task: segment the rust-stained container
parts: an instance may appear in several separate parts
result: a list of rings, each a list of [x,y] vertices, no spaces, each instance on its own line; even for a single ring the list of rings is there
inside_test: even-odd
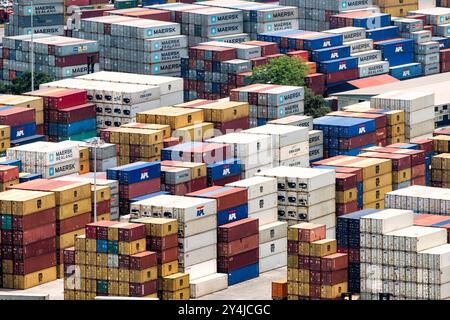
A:
[[[24,260],[18,261],[14,261],[14,275],[25,275],[31,273],[51,267],[56,266],[56,256],[55,252],[52,252],[39,256],[29,258]]]
[[[218,242],[217,252],[218,256],[233,256],[245,252],[249,251],[255,248],[258,248],[259,244],[259,235],[257,232],[256,234],[228,242]]]
[[[287,286],[288,282],[287,279],[282,279],[280,280],[272,281],[272,299],[275,300],[283,300],[287,298]]]
[[[259,234],[259,219],[251,218],[246,218],[238,221],[232,222],[218,227],[218,242],[231,242],[252,235]]]
[[[12,241],[14,245],[22,246],[26,245],[46,239],[51,238],[56,236],[56,223],[52,223],[46,225],[24,231],[12,231]],[[2,230],[2,244],[3,242],[3,232]]]
[[[13,246],[13,254],[14,260],[18,261],[38,256],[46,254],[52,252],[56,251],[56,238],[51,238],[40,241],[24,246]]]
[[[328,255],[321,258],[322,261],[321,266],[321,270],[324,271],[333,271],[337,270],[346,269],[348,268],[348,255],[344,253],[336,253],[334,254]]]
[[[154,236],[147,237],[147,248],[150,248],[150,250],[155,251],[160,251],[179,246],[178,245],[178,235],[176,234],[166,236],[162,237],[158,237]]]
[[[128,242],[135,241],[146,237],[146,229],[144,224],[140,224],[130,223],[130,224],[123,226],[119,228],[119,241],[124,241]]]
[[[259,248],[257,248],[231,256],[222,256],[218,257],[218,273],[227,273],[230,271],[238,269],[251,264],[258,263],[259,259]]]
[[[24,216],[12,216],[12,230],[26,230],[42,226],[51,223],[55,223],[56,213],[55,208],[51,208],[46,210],[45,210],[32,214]]]
[[[224,187],[218,186],[215,186],[187,194],[186,196],[191,196],[196,197],[207,198],[216,200],[217,206],[217,211],[219,212],[226,209],[240,205],[248,201],[247,194],[247,189],[243,188]]]
[[[58,220],[56,223],[56,229],[58,234],[63,234],[75,231],[84,228],[87,224],[91,222],[91,212],[88,212],[83,214],[75,216],[74,217],[62,220]]]
[[[140,253],[136,254],[130,256],[130,269],[135,270],[142,270],[147,269],[153,267],[157,265],[157,254],[154,252],[145,251]]]

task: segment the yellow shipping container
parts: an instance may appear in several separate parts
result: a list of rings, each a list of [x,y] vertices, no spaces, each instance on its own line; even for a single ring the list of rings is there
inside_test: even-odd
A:
[[[406,140],[404,135],[400,135],[402,136],[390,137],[389,136],[386,140],[387,145],[398,143],[405,143]]]
[[[108,281],[119,281],[119,268],[113,268],[109,267],[108,269],[107,267],[107,273]]]
[[[175,137],[179,137],[181,143],[185,142],[196,141],[203,141],[214,137],[214,128],[213,123],[207,122],[195,124],[188,126],[184,127],[173,131],[172,136]]]
[[[344,293],[348,291],[348,285],[346,281],[342,283],[331,286],[327,285],[322,285],[321,288],[321,297],[331,299],[336,298],[340,298],[342,293]]]
[[[354,201],[357,199],[357,188],[353,188],[345,191],[336,191],[336,202],[339,203],[344,204],[349,202]]]
[[[128,255],[130,255],[145,251],[146,247],[146,239],[141,239],[136,241],[128,242],[119,242],[119,254]]]
[[[3,140],[10,139],[10,126],[6,125],[0,125],[0,139]]]
[[[376,202],[384,199],[385,194],[388,192],[392,191],[392,185],[388,185],[383,187],[366,192],[363,193],[363,205],[369,203]]]
[[[299,283],[298,286],[298,295],[304,297],[309,297],[310,295],[310,287],[309,283],[305,283],[307,282],[303,283]]]
[[[298,295],[288,295],[287,300],[299,300],[299,299]]]
[[[88,198],[90,198],[91,192],[91,184],[88,182],[74,182],[73,184],[66,186],[58,188],[53,189],[52,192],[55,192],[56,205],[62,205],[71,203]]]
[[[288,261],[287,266],[291,268],[298,268],[299,266],[298,261],[299,263],[298,259],[298,255],[288,255]]]
[[[176,261],[172,261],[161,264],[158,265],[158,277],[166,277],[176,273],[178,273],[178,260],[174,260]]]
[[[30,288],[46,283],[53,281],[57,279],[57,270],[55,266],[50,268],[44,269],[36,272],[25,275],[14,275],[14,288],[17,289],[22,289],[22,290]]]
[[[446,153],[450,151],[449,148],[450,142],[449,144],[450,139],[450,136],[442,135],[437,135],[439,136],[432,137],[429,139],[433,140],[433,147],[434,151],[442,153]]]
[[[3,288],[12,289],[14,289],[14,275],[10,274],[3,274],[2,279],[3,284]]]
[[[2,140],[0,140],[0,152],[4,152],[5,151],[9,148],[11,147],[10,140],[10,138],[6,138]]]
[[[166,166],[185,168],[190,168],[191,170],[191,175],[192,179],[194,179],[207,176],[207,167],[205,163],[186,162],[180,161],[170,161],[169,164],[163,164]]]
[[[75,300],[75,291],[73,290],[64,290],[64,300]]]
[[[100,267],[108,267],[108,254],[106,253],[97,253],[96,256],[96,265]]]
[[[384,200],[381,200],[379,201],[367,204],[363,204],[363,209],[374,209],[383,210],[384,208]]]
[[[7,191],[1,194],[0,195],[0,201],[5,197],[12,195],[11,199],[6,198],[11,201],[11,213],[14,215],[18,215],[22,216],[31,214],[48,209],[55,207],[55,194],[51,192],[29,191],[21,190],[17,193],[16,191],[11,192]]]
[[[1,95],[0,98],[0,106],[10,106],[27,108],[31,108],[42,112],[44,109],[44,102],[42,97],[38,97],[19,95]]]
[[[95,252],[86,252],[86,264],[88,265],[97,266],[97,253]]]
[[[56,244],[58,249],[63,249],[74,246],[75,242],[75,237],[79,235],[85,234],[85,228],[84,228],[68,233],[56,237]]]
[[[86,240],[87,240],[85,235],[80,235],[76,237],[75,242],[75,250],[78,251],[87,251],[86,248]]]
[[[83,291],[77,291],[79,290],[75,291],[75,300],[79,301],[83,301],[86,300],[86,293]]]
[[[122,223],[116,224],[108,227],[108,240],[112,240],[117,241],[119,240],[119,229],[129,224],[129,223],[124,222]]]
[[[205,121],[219,122],[221,123],[250,116],[249,115],[249,104],[242,102],[235,102],[229,101],[231,102],[220,103],[211,107],[211,119]]]
[[[108,295],[113,296],[118,296],[119,294],[119,282],[117,281],[109,281],[108,284]]]
[[[190,298],[190,291],[189,287],[184,289],[172,292],[168,291],[164,291],[163,294],[163,300],[189,300]]]
[[[392,173],[393,177],[393,181],[392,182],[396,184],[399,184],[406,181],[411,180],[412,170],[411,168],[408,168],[403,170],[397,171],[393,171]]]
[[[401,6],[416,5],[418,4],[418,0],[375,0],[374,3],[374,5],[376,5],[380,7],[390,7]]]
[[[90,172],[90,165],[89,160],[84,160],[86,161],[81,161],[79,164],[79,173],[81,174],[85,174]]]
[[[121,125],[121,128],[131,128],[143,130],[162,130],[163,134],[163,138],[170,138],[171,136],[171,130],[169,125],[165,125],[152,123],[138,123],[140,124],[134,123],[127,123],[129,124],[125,124]],[[139,125],[139,127],[136,126]]]
[[[406,17],[408,14],[408,12],[417,10],[419,8],[418,4],[413,4],[411,5],[405,5],[389,7],[380,7],[380,11],[384,13],[390,14],[391,16],[400,17]]]
[[[88,198],[71,203],[59,206],[57,206],[57,220],[62,220],[66,219],[83,214],[84,214],[91,211],[91,199],[90,197]]]
[[[390,126],[400,124],[405,122],[405,114],[403,110],[392,110],[385,113],[387,117],[387,122],[388,126]]]
[[[82,265],[86,264],[86,252],[82,251],[77,251],[76,249],[75,254],[75,263],[78,265]]]
[[[157,275],[157,266],[155,266],[150,268],[142,270],[130,270],[130,282],[135,283],[144,283],[149,281],[156,280],[158,276]]]
[[[305,283],[309,283],[310,279],[310,270],[308,269],[298,269],[298,282]]]
[[[164,147],[164,145],[162,141],[161,143],[155,144],[148,146],[143,146],[145,145],[140,146],[139,151],[141,157],[146,157],[150,158],[152,157],[159,156],[161,151]],[[129,149],[129,146],[126,147]],[[128,149],[128,153],[129,155],[129,151]]]
[[[15,185],[19,184],[19,179],[17,179],[15,180],[9,181],[4,183],[0,183],[0,191],[2,192],[6,191],[11,187]]]
[[[130,278],[130,273],[128,269],[120,268],[119,269],[119,280],[120,282],[124,282],[128,283]]]
[[[388,137],[393,137],[404,136],[405,132],[405,128],[404,124],[399,124],[390,126],[387,127],[388,133]]]
[[[4,259],[2,265],[2,272],[4,273],[11,274],[15,273],[13,271],[13,266],[14,264],[13,260],[10,260]]]
[[[290,282],[298,282],[299,280],[299,269],[293,268],[288,267],[287,270],[287,280]]]
[[[129,287],[129,283],[127,282],[119,282],[119,296],[124,296],[128,297],[130,294]]]
[[[309,256],[311,252],[310,251],[310,244],[307,242],[298,242],[298,249],[299,255],[308,256]]]
[[[361,168],[363,171],[363,179],[366,179],[382,175],[387,173],[391,173],[392,169],[392,161],[389,159],[362,158],[361,157],[346,156],[346,157],[327,162],[327,165],[334,166],[332,165],[354,168]]]
[[[163,290],[166,291],[172,291],[172,292],[180,290],[187,288],[189,288],[189,274],[181,273],[177,273],[163,278]]]
[[[299,283],[297,282],[288,282],[288,287],[287,289],[288,295],[298,295],[299,289]]]
[[[337,252],[337,246],[336,239],[325,239],[316,241],[310,243],[310,255],[314,257],[323,257],[323,256],[332,254]]]
[[[108,280],[108,268],[104,267],[99,267],[97,266],[96,268],[97,280]]]
[[[91,279],[93,280],[97,279],[97,267],[94,265],[86,265],[86,277],[87,279]]]
[[[204,122],[203,110],[197,109],[191,109],[171,107],[162,107],[160,108],[154,109],[137,114],[137,121],[145,123],[153,123],[169,125],[173,131],[174,130],[194,124]]]
[[[81,147],[80,145],[79,149],[80,157],[80,162],[83,161],[89,161],[89,148],[87,147]]]

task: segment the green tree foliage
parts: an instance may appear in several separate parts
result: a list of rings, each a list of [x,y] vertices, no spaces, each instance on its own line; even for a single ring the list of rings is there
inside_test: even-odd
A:
[[[258,67],[252,70],[252,75],[250,79],[252,83],[259,83],[285,85],[296,86],[305,86],[304,80],[308,73],[308,67],[300,58],[296,57],[283,56],[279,58],[272,59],[266,64]],[[305,87],[305,115],[313,116],[314,118],[322,116],[330,112],[331,111],[323,97],[319,95],[315,95],[312,91]]]
[[[6,84],[0,84],[0,93],[9,94],[20,94],[31,91],[31,72],[26,72],[21,76],[14,79],[10,85]],[[53,81],[53,78],[45,74],[39,73],[35,73],[34,90],[39,89],[39,84],[47,83]]]

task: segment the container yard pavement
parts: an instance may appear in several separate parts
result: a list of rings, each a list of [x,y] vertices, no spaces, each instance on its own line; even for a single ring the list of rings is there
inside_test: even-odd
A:
[[[287,269],[283,267],[262,274],[257,278],[229,287],[227,289],[202,297],[196,300],[271,300],[271,282],[286,277]],[[16,294],[48,294],[50,300],[64,300],[63,289],[63,279],[58,279],[58,280],[25,290],[4,289],[0,289],[0,296],[5,293]]]

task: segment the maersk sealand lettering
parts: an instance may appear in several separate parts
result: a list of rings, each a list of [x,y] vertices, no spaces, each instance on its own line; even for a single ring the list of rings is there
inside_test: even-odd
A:
[[[240,17],[239,16],[238,14],[230,14],[232,15],[218,16],[217,20],[219,21],[236,20]]]
[[[233,25],[234,26],[218,27],[217,30],[218,33],[223,32],[234,31],[239,30],[239,26]]]
[[[176,28],[174,27],[166,27],[168,28],[155,29],[153,32],[154,36],[155,35],[167,33],[175,32],[176,30]]]
[[[285,17],[289,17],[294,15],[295,14],[291,11],[286,11],[288,12],[277,12],[273,14],[273,18]]]
[[[350,7],[364,5],[368,5],[368,1],[366,0],[358,0],[356,1],[348,1],[347,3],[347,7]]]

